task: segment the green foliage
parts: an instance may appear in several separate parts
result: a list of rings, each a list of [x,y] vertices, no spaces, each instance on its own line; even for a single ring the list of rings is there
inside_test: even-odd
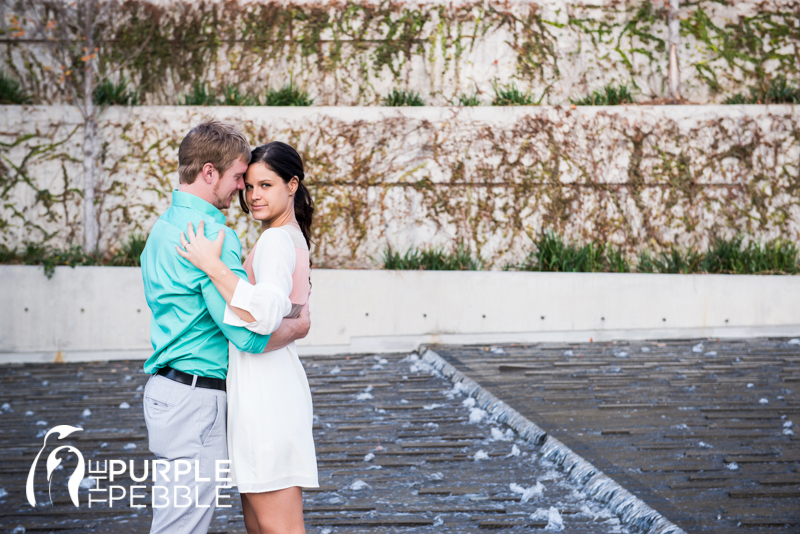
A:
[[[0,105],[17,104],[28,104],[32,102],[32,98],[23,89],[18,81],[8,76],[2,71],[0,71]]]
[[[724,100],[724,104],[770,104],[791,103],[796,104],[800,103],[800,85],[794,81],[788,80],[783,75],[779,75],[767,82],[757,87],[753,87],[749,88],[749,97],[740,92]]]
[[[238,86],[230,84],[223,88],[223,96],[219,104],[227,106],[252,106],[259,105],[258,99],[247,93],[242,94],[240,91]]]
[[[605,251],[605,259],[607,272],[626,273],[632,272],[632,267],[630,264],[624,251],[611,244],[606,244]]]
[[[93,95],[94,103],[101,106],[112,105],[138,105],[138,95],[136,91],[128,88],[128,81],[123,74],[117,84],[109,79],[103,80],[95,89]]]
[[[562,272],[601,272],[606,270],[605,251],[605,246],[597,242],[592,242],[582,246],[566,242],[559,236],[551,232],[544,232],[535,241],[535,251],[529,254],[519,267],[520,270],[533,271]]]
[[[701,263],[703,271],[711,273],[734,274],[797,274],[800,269],[797,246],[793,243],[778,239],[762,245],[752,241],[744,245],[744,236],[738,236],[730,240],[715,238]]]
[[[746,96],[742,93],[738,93],[734,95],[725,99],[724,99],[723,103],[732,105],[745,104],[749,104],[753,103],[750,97]]]
[[[585,97],[574,100],[570,99],[571,104],[586,106],[617,105],[630,104],[636,103],[627,85],[623,84],[619,86],[608,84],[600,90],[596,90],[592,94]]]
[[[707,251],[703,253],[692,248],[682,249],[674,246],[655,254],[647,250],[641,251],[637,256],[635,272],[650,273],[694,274],[700,273],[747,274],[800,274],[800,249],[793,243],[779,239],[762,246],[753,242],[743,246],[744,238],[740,236],[731,240],[715,239]],[[595,241],[584,245],[565,242],[561,237],[551,232],[545,232],[534,242],[535,250],[516,268],[520,270],[560,272],[634,272],[633,267],[622,250],[610,244]]]
[[[217,105],[218,101],[214,96],[210,94],[205,83],[195,82],[191,93],[185,95],[183,100],[182,105],[193,106],[212,106]]]
[[[478,97],[477,93],[474,93],[470,95],[465,94],[461,94],[458,98],[458,105],[468,107],[476,106],[480,106],[481,103]]]
[[[401,107],[399,106],[424,106],[425,103],[421,96],[416,92],[393,89],[392,92],[383,99],[382,104],[385,106]]]
[[[383,253],[383,263],[384,269],[391,270],[481,270],[482,262],[478,259],[473,258],[466,247],[459,245],[454,250],[449,252],[441,248],[421,249],[410,248],[404,255],[394,251],[388,246]]]
[[[697,251],[691,248],[683,250],[671,245],[669,250],[662,251],[654,255],[647,251],[643,251],[638,254],[637,271],[645,273],[691,274],[701,272],[701,262],[703,255]]]
[[[311,106],[314,100],[304,91],[291,82],[278,89],[268,89],[266,93],[263,105],[268,106]]]
[[[535,101],[529,91],[523,92],[517,88],[514,82],[503,86],[498,86],[495,80],[492,84],[495,96],[492,102],[492,106],[538,105],[541,100]]]
[[[116,266],[140,266],[140,258],[145,246],[148,237],[140,233],[133,233],[123,242],[121,247],[111,258],[109,264]]]
[[[42,265],[48,279],[54,275],[56,266],[63,265],[74,267],[78,265],[98,265],[101,261],[97,255],[85,253],[81,246],[72,246],[66,249],[56,249],[40,243],[29,242],[24,244],[22,250],[16,249],[10,249],[4,246],[0,247],[0,263],[32,265]]]
[[[242,91],[235,84],[229,84],[223,87],[221,99],[211,94],[206,84],[196,82],[191,93],[187,94],[184,98],[183,105],[210,106],[218,105],[229,106],[309,106],[313,105],[313,99],[305,92],[291,82],[283,87],[276,89],[268,89],[265,94],[263,104],[258,97]]]
[[[123,266],[139,266],[141,253],[143,252],[147,237],[140,234],[132,234],[122,245],[116,253],[104,256],[94,253],[86,253],[81,246],[74,245],[64,249],[58,249],[41,243],[31,242],[25,243],[21,249],[11,249],[4,245],[0,245],[0,264],[42,265],[46,276],[51,279],[54,274],[56,266],[83,266],[100,265]]]

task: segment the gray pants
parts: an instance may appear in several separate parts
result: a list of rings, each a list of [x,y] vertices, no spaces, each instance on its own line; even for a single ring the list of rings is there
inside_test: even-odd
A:
[[[149,449],[160,461],[154,462],[155,480],[153,490],[153,519],[150,534],[203,534],[207,533],[217,502],[218,486],[226,486],[225,482],[216,480],[218,460],[223,469],[227,468],[228,456],[226,430],[227,401],[225,392],[211,389],[193,388],[154,374],[148,382],[144,392],[144,411],[149,440]],[[177,471],[186,472],[189,465],[189,472],[176,479]],[[224,496],[219,504],[230,504]],[[222,473],[221,477],[227,477],[230,473]]]

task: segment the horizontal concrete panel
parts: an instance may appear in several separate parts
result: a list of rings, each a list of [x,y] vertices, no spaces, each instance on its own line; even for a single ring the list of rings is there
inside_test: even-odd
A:
[[[553,231],[573,242],[602,241],[619,246],[632,263],[644,249],[653,254],[675,247],[704,250],[715,237],[744,236],[759,243],[779,238],[800,243],[800,210],[791,178],[800,172],[800,108],[795,106],[640,106],[590,107],[549,106],[388,108],[384,107],[108,107],[99,119],[97,133],[107,164],[98,167],[100,250],[115,250],[132,233],[148,234],[158,215],[166,210],[178,180],[177,148],[190,127],[212,116],[239,126],[253,145],[277,138],[294,144],[303,155],[306,183],[316,204],[311,251],[314,266],[329,268],[378,268],[387,245],[402,253],[411,248],[462,246],[492,271],[522,262],[534,248],[533,240],[543,231]],[[0,243],[12,249],[35,243],[64,248],[83,235],[80,192],[83,182],[82,118],[77,108],[64,106],[0,106],[6,127],[0,134],[0,158],[31,180],[12,179],[0,203]],[[260,227],[236,206],[226,211],[228,224],[236,230],[246,251],[256,243]]]
[[[800,334],[800,276],[663,275],[647,274],[329,270],[313,270],[311,335],[298,343],[301,353],[374,352],[412,350],[424,343],[482,343],[697,337],[743,337]],[[21,361],[83,360],[145,357],[150,354],[149,330],[150,312],[145,301],[139,268],[58,267],[52,280],[45,277],[40,266],[0,266],[0,293],[4,302],[0,314],[0,362]]]

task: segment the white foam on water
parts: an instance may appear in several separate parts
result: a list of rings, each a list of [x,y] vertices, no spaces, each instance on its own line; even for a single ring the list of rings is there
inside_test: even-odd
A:
[[[545,489],[544,485],[540,482],[538,480],[536,484],[527,488],[521,486],[515,483],[511,483],[509,486],[510,490],[513,492],[521,495],[521,501],[526,502],[532,498],[537,497],[541,497]]]
[[[487,460],[489,459],[489,456],[487,452],[483,450],[480,450],[475,453],[473,457],[474,461]]]
[[[487,412],[479,408],[471,408],[469,418],[470,423],[478,423],[482,421],[482,420],[488,416]]]
[[[551,506],[548,511],[548,523],[544,530],[551,531],[560,531],[564,530],[563,520],[559,511],[555,506]]]
[[[371,486],[364,481],[360,479],[356,479],[350,486],[349,489],[355,491],[359,491],[365,489],[371,489]]]

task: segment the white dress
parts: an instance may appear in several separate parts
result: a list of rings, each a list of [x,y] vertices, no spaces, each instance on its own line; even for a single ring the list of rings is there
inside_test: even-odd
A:
[[[228,445],[233,483],[241,493],[258,493],[294,487],[318,487],[318,475],[312,430],[313,410],[309,384],[294,343],[284,348],[260,354],[245,353],[229,343],[229,368],[227,378],[228,418]],[[292,291],[292,276],[295,270],[297,233],[306,247],[299,230],[292,227],[266,229],[259,239],[252,257],[252,264],[255,286],[239,281],[231,305],[247,310],[256,319],[252,324],[243,321],[228,307],[224,321],[263,334],[270,333],[279,326],[281,319],[291,313],[292,307],[288,297]],[[284,299],[275,299],[276,291]]]

